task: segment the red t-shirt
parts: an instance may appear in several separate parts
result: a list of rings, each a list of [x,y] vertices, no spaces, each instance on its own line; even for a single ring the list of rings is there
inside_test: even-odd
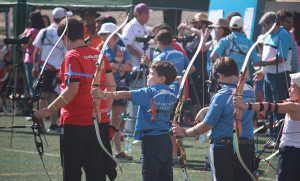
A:
[[[93,77],[81,76],[75,75],[70,76],[70,82],[78,82],[80,83],[77,94],[68,104],[61,109],[60,125],[68,124],[85,126],[94,124],[92,119],[93,113],[93,99],[90,92],[93,79]],[[69,64],[71,64],[71,68],[72,72],[80,73],[85,74],[94,75],[96,68],[96,63],[99,57],[100,51],[94,48],[90,47],[82,47],[73,49],[66,54],[59,73],[60,79],[62,80],[61,89],[62,92],[66,87],[68,77],[64,73],[69,73]],[[101,123],[105,123],[109,121],[107,114],[108,110],[108,101],[108,99],[101,100],[100,108],[101,112]],[[107,59],[104,55],[103,58],[105,65],[101,75],[100,85],[104,85],[105,81],[105,72],[111,72],[111,68]],[[104,86],[100,86],[101,90],[105,90]]]

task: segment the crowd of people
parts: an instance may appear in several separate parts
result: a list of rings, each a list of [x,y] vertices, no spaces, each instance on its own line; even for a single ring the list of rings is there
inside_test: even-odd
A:
[[[244,21],[240,13],[232,12],[225,18],[218,19],[215,24],[209,21],[206,13],[196,13],[189,24],[184,20],[175,31],[166,24],[159,24],[149,31],[146,25],[153,11],[143,2],[134,7],[134,18],[127,23],[121,32],[116,33],[108,40],[109,36],[117,30],[116,19],[109,15],[103,16],[93,10],[87,10],[82,18],[58,7],[52,11],[53,19],[52,25],[48,16],[43,16],[36,10],[29,15],[29,25],[20,37],[31,35],[28,43],[20,45],[25,49],[24,68],[30,96],[34,96],[33,82],[37,77],[42,66],[45,66],[43,85],[41,96],[47,98],[40,101],[41,109],[35,112],[35,117],[42,119],[49,117],[51,123],[48,132],[59,132],[61,159],[64,180],[80,180],[83,168],[87,180],[105,180],[107,175],[111,181],[117,177],[116,165],[99,144],[94,127],[93,116],[95,112],[93,100],[101,99],[100,110],[102,119],[97,121],[102,141],[108,151],[112,154],[110,124],[119,130],[114,137],[115,159],[132,160],[132,156],[126,154],[121,147],[122,132],[124,128],[123,112],[129,113],[128,118],[136,119],[134,140],[142,140],[141,151],[142,175],[144,180],[173,180],[173,167],[179,164],[176,138],[198,136],[209,131],[210,147],[210,159],[212,180],[248,180],[252,178],[241,165],[233,149],[233,139],[234,111],[236,107],[244,110],[241,119],[242,131],[239,141],[241,154],[247,168],[253,173],[255,164],[254,139],[253,131],[256,125],[258,115],[262,115],[271,126],[278,120],[285,119],[284,126],[270,127],[271,140],[263,146],[270,148],[280,148],[277,172],[278,180],[297,180],[300,176],[297,171],[300,161],[300,136],[298,132],[300,128],[300,61],[300,33],[299,20],[300,13],[281,10],[277,12],[266,12],[260,19],[259,23],[265,32],[271,32],[260,40],[259,46],[251,52],[248,67],[250,74],[245,83],[242,96],[234,96],[239,77],[239,73],[243,66],[246,55],[253,43],[246,35],[243,29]],[[175,122],[170,136],[169,132],[171,116],[176,102],[179,88],[185,73],[189,75],[189,80],[185,87],[186,102],[197,124],[192,128],[184,129]],[[103,68],[100,79],[100,87],[90,88],[95,77],[83,75],[94,75],[97,68],[96,63],[100,54],[100,50],[104,51]],[[193,34],[191,41],[180,44],[173,35],[176,30],[181,37],[188,33]],[[54,45],[61,36],[61,40],[49,58],[46,66],[44,63]],[[153,121],[151,111],[154,106],[159,112]],[[185,72],[193,56],[196,60],[187,72]],[[201,52],[195,55],[200,41],[203,41]],[[154,51],[150,48],[148,42],[153,37]],[[57,125],[58,112],[60,112],[60,121]],[[80,74],[67,75],[72,71]],[[67,31],[63,35],[63,31],[67,26]],[[107,46],[103,47],[106,40]]]

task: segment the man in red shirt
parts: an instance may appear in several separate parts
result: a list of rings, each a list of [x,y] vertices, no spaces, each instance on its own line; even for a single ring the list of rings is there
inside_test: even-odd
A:
[[[93,104],[93,99],[90,93],[93,78],[84,76],[72,75],[69,80],[65,73],[69,72],[70,64],[72,72],[94,75],[96,68],[96,63],[100,54],[99,50],[87,46],[84,42],[84,31],[82,19],[78,17],[68,18],[68,28],[67,32],[63,37],[63,43],[68,51],[62,64],[59,75],[62,81],[61,88],[61,94],[46,108],[36,111],[35,116],[40,119],[44,118],[60,109],[61,107],[61,117],[60,121],[61,131],[60,147],[63,172],[63,180],[81,180],[81,169],[84,169],[87,180],[106,180],[106,175],[113,181],[117,174],[115,169],[116,165],[108,156],[100,146],[97,140],[96,134],[92,117],[94,109]],[[102,99],[100,108],[101,112],[101,119],[99,125],[102,141],[107,149],[111,152],[108,124],[109,120],[107,115],[108,109],[111,105],[112,101],[106,99]],[[109,62],[105,56],[103,60],[105,64],[103,72],[101,76],[100,84],[106,86],[100,86],[101,90],[105,90],[115,91],[115,83]],[[57,32],[58,36],[61,36],[66,25],[66,18],[59,23]]]

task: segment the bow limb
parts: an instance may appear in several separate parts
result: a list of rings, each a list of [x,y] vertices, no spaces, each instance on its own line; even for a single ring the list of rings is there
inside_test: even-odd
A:
[[[109,41],[126,23],[129,17],[128,14],[125,20],[120,27],[115,30],[106,40],[104,43],[99,56],[98,60],[96,64],[96,70],[93,81],[92,82],[92,88],[99,87],[100,85],[101,76],[103,72],[104,68],[104,63],[103,58],[105,50],[106,47]],[[96,115],[94,119],[94,124],[97,137],[99,143],[101,147],[110,158],[112,158],[119,167],[121,172],[122,172],[122,168],[118,162],[106,148],[101,139],[99,128],[99,124],[97,124],[101,122],[101,113],[100,109],[101,101],[100,99],[94,99],[93,103],[94,109],[94,111]]]
[[[240,154],[239,147],[239,137],[242,133],[242,129],[241,120],[243,112],[244,111],[240,108],[235,107],[234,112],[234,116],[235,120],[233,129],[234,145],[233,143],[234,149],[234,150],[241,164],[254,181],[256,181],[256,179],[254,176],[244,163]],[[240,72],[239,81],[236,89],[235,96],[242,96],[243,94],[244,85],[246,81],[248,78],[249,72],[247,66],[249,62],[251,53],[260,41],[266,37],[266,36],[272,32],[276,25],[276,23],[273,24],[273,25],[267,33],[262,37],[257,40],[250,48],[246,55],[242,68]]]
[[[246,55],[242,68],[240,72],[239,82],[238,82],[235,94],[235,96],[241,96],[243,95],[243,91],[244,85],[246,81],[248,78],[249,72],[247,66],[249,62],[251,53],[260,41],[262,40],[275,28],[276,24],[275,22],[268,32],[258,39],[250,48]],[[242,109],[240,108],[235,107],[234,115],[235,119],[235,126],[238,130],[239,137],[242,133],[241,119],[242,115]]]

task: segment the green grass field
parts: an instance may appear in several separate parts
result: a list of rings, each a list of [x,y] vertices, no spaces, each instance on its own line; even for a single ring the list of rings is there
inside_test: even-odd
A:
[[[44,170],[36,149],[33,138],[34,138],[30,128],[24,128],[20,129],[14,129],[12,141],[12,147],[10,148],[11,129],[0,129],[0,180],[3,181],[45,181],[49,180]],[[204,171],[205,165],[205,158],[208,154],[208,142],[199,141],[193,138],[184,139],[184,143],[187,156],[187,171],[190,181],[210,180],[210,171]],[[59,134],[46,134],[45,136],[47,140],[48,146],[45,142],[44,136],[43,138],[45,154],[43,156],[46,168],[49,173],[52,180],[62,180],[62,171],[60,163],[59,146]],[[123,174],[118,169],[118,176],[116,180],[121,181],[130,181],[141,180],[140,145],[137,144],[132,146],[132,154],[134,158],[132,161],[126,162],[121,162],[123,169]],[[259,180],[276,180],[276,172],[264,162],[261,161],[259,170],[261,175]],[[0,116],[0,126],[10,126],[11,124],[12,117],[8,116]],[[180,168],[174,168],[174,181],[180,181],[184,180]],[[15,121],[15,125],[29,125],[32,123],[25,120],[25,117],[16,117]],[[258,141],[258,148],[260,151],[268,138],[260,137]],[[260,158],[266,158],[271,154],[272,150],[267,150]],[[277,156],[271,160],[271,164],[276,168],[277,164]],[[49,122],[46,122],[46,128],[48,128]],[[83,173],[82,180],[85,180]]]

